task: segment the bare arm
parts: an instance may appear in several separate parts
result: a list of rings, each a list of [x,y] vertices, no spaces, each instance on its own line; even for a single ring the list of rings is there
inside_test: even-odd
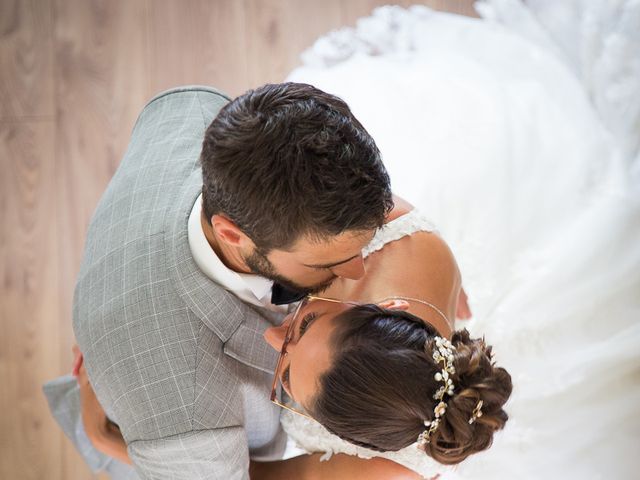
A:
[[[276,462],[252,462],[250,470],[251,480],[280,480],[286,478],[295,478],[301,480],[338,480],[342,479],[357,480],[418,480],[423,479],[420,475],[388,459],[380,458],[365,459],[353,456],[341,454],[334,455],[329,461],[320,462],[321,454],[312,454],[292,458],[288,460]]]
[[[98,400],[88,378],[83,362],[83,358],[77,346],[74,346],[74,351],[75,357],[73,369],[73,373],[77,379],[80,391],[81,409],[83,425],[88,438],[97,450],[124,463],[132,464],[131,460],[127,452],[127,447],[123,437],[118,427],[109,420],[104,410]]]

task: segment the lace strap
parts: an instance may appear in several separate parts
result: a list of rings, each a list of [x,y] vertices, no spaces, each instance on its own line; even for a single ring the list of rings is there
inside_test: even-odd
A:
[[[434,224],[423,216],[416,208],[407,213],[389,222],[379,229],[372,240],[363,250],[363,256],[366,257],[372,253],[382,249],[386,244],[419,231],[432,232],[436,231]]]

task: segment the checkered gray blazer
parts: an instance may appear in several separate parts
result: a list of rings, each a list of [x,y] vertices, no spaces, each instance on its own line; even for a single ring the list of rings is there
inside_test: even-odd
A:
[[[93,386],[108,415],[120,426],[138,475],[145,479],[247,479],[249,456],[256,459],[275,459],[284,451],[285,437],[279,426],[279,410],[267,400],[277,355],[263,341],[263,330],[282,319],[245,304],[204,275],[194,263],[187,238],[187,218],[203,185],[199,159],[204,131],[229,97],[205,87],[186,87],[159,94],[144,109],[136,123],[128,150],[97,208],[88,231],[85,250],[74,296],[73,326]]]

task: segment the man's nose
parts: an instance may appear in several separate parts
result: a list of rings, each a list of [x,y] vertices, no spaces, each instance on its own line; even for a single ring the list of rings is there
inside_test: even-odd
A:
[[[350,279],[357,280],[363,277],[365,273],[364,259],[362,255],[359,256],[343,264],[333,267],[331,270],[333,274],[339,277]]]

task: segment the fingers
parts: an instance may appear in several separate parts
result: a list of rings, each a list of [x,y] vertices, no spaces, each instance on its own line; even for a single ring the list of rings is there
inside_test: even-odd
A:
[[[78,377],[79,371],[83,364],[83,357],[82,353],[77,345],[72,346],[72,350],[74,354],[74,359],[72,365],[72,374],[74,377]]]
[[[456,318],[464,320],[468,320],[472,317],[472,313],[469,306],[468,302],[468,298],[466,292],[461,288],[458,300],[456,311]]]
[[[77,345],[72,346],[72,350],[75,356],[72,366],[72,374],[76,379],[81,388],[88,386],[89,384],[88,376],[84,365],[83,356]]]
[[[106,429],[109,422],[105,412],[98,400],[92,386],[89,381],[86,369],[83,360],[83,356],[78,346],[74,345],[72,349],[74,355],[74,359],[72,367],[72,373],[76,378],[79,388],[82,419],[85,430],[93,444],[101,436],[102,432]]]
[[[76,377],[78,383],[81,388],[87,387],[91,388],[87,373],[85,368],[84,365],[81,365],[78,370]]]
[[[456,314],[456,318],[463,320],[467,320],[471,318],[472,314],[467,304],[459,304],[457,310]]]

